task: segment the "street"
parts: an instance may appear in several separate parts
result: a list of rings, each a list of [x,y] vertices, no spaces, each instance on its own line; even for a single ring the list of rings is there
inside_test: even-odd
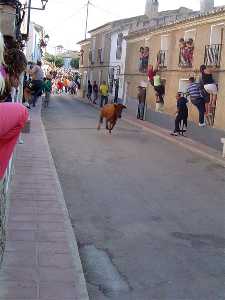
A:
[[[120,120],[112,134],[108,134],[103,127],[99,133],[96,129],[98,121],[98,113],[95,108],[69,97],[56,97],[51,99],[50,106],[42,115],[52,153],[79,246],[91,300],[220,300],[224,300],[225,291],[224,280],[225,269],[224,262],[224,249],[225,245],[224,226],[225,173],[223,168],[203,158],[147,132]]]

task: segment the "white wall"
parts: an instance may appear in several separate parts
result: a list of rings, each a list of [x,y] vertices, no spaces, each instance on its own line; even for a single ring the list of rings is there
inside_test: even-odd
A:
[[[25,54],[27,58],[28,61],[31,61],[36,62],[41,59],[41,54],[39,46],[40,39],[42,38],[40,32],[36,31],[34,26],[31,22],[30,26],[29,37],[25,50]]]
[[[122,55],[120,60],[119,61],[116,57],[117,47],[117,43],[118,35],[122,32],[124,37],[128,35],[128,28],[126,29],[121,31],[119,30],[116,32],[112,33],[111,37],[111,41],[110,60],[110,67],[115,67],[120,66],[120,70],[121,74],[119,77],[120,80],[119,97],[121,99],[123,98],[124,88],[124,75],[123,75],[125,70],[126,54],[127,44],[126,40],[123,39],[122,48]]]

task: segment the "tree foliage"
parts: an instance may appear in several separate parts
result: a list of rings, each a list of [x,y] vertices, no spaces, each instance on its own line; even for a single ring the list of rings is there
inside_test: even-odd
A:
[[[73,58],[70,63],[71,67],[75,69],[79,69],[79,58]]]
[[[54,63],[55,61],[55,56],[51,54],[47,53],[46,53],[44,58],[45,58],[46,61],[50,63]]]
[[[64,59],[62,57],[58,56],[56,56],[55,59],[55,66],[59,68],[63,67],[64,63]]]
[[[47,53],[45,55],[45,60],[50,63],[55,64],[55,66],[59,68],[63,67],[64,63],[64,59],[63,58],[59,56],[55,56],[51,54]]]

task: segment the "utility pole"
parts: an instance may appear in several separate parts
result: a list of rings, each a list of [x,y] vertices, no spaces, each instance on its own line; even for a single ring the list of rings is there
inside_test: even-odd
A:
[[[86,19],[85,34],[85,41],[87,37],[88,22],[89,14],[89,7],[91,3],[90,4],[90,0],[88,0],[87,4]]]
[[[27,38],[29,38],[30,25],[31,15],[31,0],[29,0],[28,3],[28,12],[27,27]]]

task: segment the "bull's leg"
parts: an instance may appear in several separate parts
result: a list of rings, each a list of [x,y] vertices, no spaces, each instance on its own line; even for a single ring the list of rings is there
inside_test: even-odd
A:
[[[106,120],[106,130],[110,130],[110,121]]]
[[[110,126],[111,124],[111,130],[113,130],[115,126],[117,121],[116,120],[112,122],[111,122]]]
[[[103,118],[101,114],[99,121],[97,129],[100,130],[101,129],[101,125],[103,122]]]

